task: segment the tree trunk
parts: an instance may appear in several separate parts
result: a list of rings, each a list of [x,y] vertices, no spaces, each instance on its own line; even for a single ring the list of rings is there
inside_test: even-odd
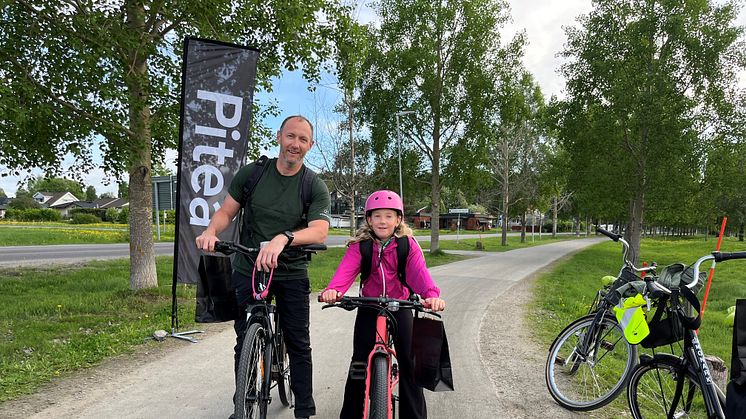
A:
[[[509,185],[507,181],[507,177],[504,178],[506,179],[503,184],[502,203],[503,225],[501,240],[501,246],[507,246],[507,233],[509,226],[508,220],[509,208]]]
[[[553,214],[552,238],[556,238],[557,233],[558,215],[558,197],[554,195],[552,202],[552,216]]]
[[[522,215],[521,220],[521,243],[525,243],[526,233],[526,214],[525,211]]]
[[[745,227],[743,222],[741,222],[739,226],[738,237],[738,241],[743,242],[744,240],[744,233]]]
[[[350,193],[351,197],[350,214],[350,237],[354,237],[356,229],[356,221],[355,198],[356,194],[355,171],[355,146],[353,133],[354,125],[353,113],[352,96],[351,92],[346,92],[345,96],[348,107],[349,135],[349,140],[351,148],[350,174],[351,178],[351,183],[350,181],[351,188]],[[402,218],[404,218],[404,214],[402,214]]]
[[[630,261],[637,265],[639,261],[641,236],[641,233],[643,225],[643,218],[644,196],[641,188],[637,188],[634,196],[630,203],[630,217],[625,234],[625,238],[628,242],[630,246]]]
[[[441,126],[439,118],[437,116],[434,121],[433,138],[433,159],[432,163],[431,186],[432,187],[431,194],[432,202],[431,235],[430,252],[433,253],[439,250],[439,224],[440,210],[439,206],[440,202],[439,166],[440,160],[439,135]]]
[[[130,129],[134,134],[130,140],[129,157],[129,199],[130,217],[129,222],[130,244],[130,288],[134,290],[158,287],[153,238],[152,217],[153,210],[151,174],[151,149],[150,110],[148,105],[149,81],[147,56],[136,53],[147,49],[133,46],[129,52],[127,65],[130,72],[126,78],[129,100]],[[144,30],[145,20],[145,12],[142,2],[128,0],[126,4],[128,29],[134,33],[140,33]]]

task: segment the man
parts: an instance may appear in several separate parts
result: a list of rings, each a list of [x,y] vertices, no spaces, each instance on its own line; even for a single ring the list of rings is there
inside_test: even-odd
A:
[[[302,221],[303,203],[300,194],[305,156],[314,144],[312,124],[303,116],[296,115],[285,118],[276,136],[280,149],[278,158],[266,162],[267,168],[253,190],[249,207],[245,207],[240,242],[249,247],[260,247],[261,242],[268,242],[257,255],[256,264],[258,270],[265,271],[275,268],[270,293],[275,296],[290,359],[291,388],[295,396],[295,418],[306,418],[315,414],[315,406],[312,394],[312,369],[309,326],[309,303],[310,287],[305,260],[278,263],[278,256],[287,245],[322,243],[326,240],[330,221],[328,213],[329,195],[327,187],[317,175],[312,184],[312,201],[307,215],[308,222],[306,227]],[[207,228],[196,240],[197,248],[212,252],[219,233],[227,227],[238,213],[245,201],[244,186],[254,163],[239,170],[230,186],[229,192],[220,208],[213,216]],[[243,255],[236,254],[232,283],[235,288],[240,313],[234,325],[237,337],[234,349],[235,369],[237,369],[247,323],[245,310],[251,303],[251,277],[253,262]]]

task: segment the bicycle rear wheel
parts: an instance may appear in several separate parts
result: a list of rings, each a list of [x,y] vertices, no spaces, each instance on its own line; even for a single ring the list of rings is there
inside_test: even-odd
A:
[[[630,411],[635,419],[666,418],[668,413],[672,410],[677,381],[681,373],[679,369],[679,359],[673,357],[657,358],[653,361],[641,364],[632,373],[627,392]],[[696,376],[691,371],[685,370],[682,394],[675,406],[673,418],[708,418],[703,396]]]
[[[545,377],[548,390],[557,403],[567,409],[575,411],[587,411],[599,408],[609,403],[622,391],[637,360],[637,348],[625,339],[623,331],[614,318],[605,314],[598,323],[594,322],[595,314],[582,317],[574,321],[563,330],[551,345],[545,369]],[[591,339],[586,339],[587,334]]]
[[[282,333],[277,333],[277,352],[276,361],[273,368],[277,369],[275,377],[277,384],[279,398],[284,407],[294,407],[294,396],[291,387],[291,380],[289,362],[289,357]]]
[[[389,407],[388,396],[388,383],[389,379],[388,372],[388,360],[384,355],[373,356],[370,372],[371,374],[370,381],[368,415],[368,419],[388,419],[388,411]]]
[[[265,358],[264,350],[267,340],[266,331],[260,323],[252,323],[249,328],[244,339],[236,380],[236,399],[234,405],[234,419],[250,419],[266,417],[267,400],[262,397],[262,388],[265,377]]]

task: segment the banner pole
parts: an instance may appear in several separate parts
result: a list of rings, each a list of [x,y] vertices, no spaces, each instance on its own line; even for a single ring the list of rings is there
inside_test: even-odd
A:
[[[712,280],[714,275],[715,261],[713,260],[711,267],[709,271],[708,278],[703,299],[703,301],[700,313],[700,319],[702,319],[704,315],[709,292],[710,290]],[[716,251],[719,252],[724,234],[725,227],[727,222],[727,216],[724,216],[722,222],[719,237],[716,246]],[[697,329],[697,334],[699,331]],[[693,280],[697,280],[696,278]]]

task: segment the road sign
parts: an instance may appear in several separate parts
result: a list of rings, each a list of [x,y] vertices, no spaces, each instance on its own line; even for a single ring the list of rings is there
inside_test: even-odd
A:
[[[449,213],[462,214],[468,214],[469,212],[468,208],[451,208],[450,210],[449,208]]]

